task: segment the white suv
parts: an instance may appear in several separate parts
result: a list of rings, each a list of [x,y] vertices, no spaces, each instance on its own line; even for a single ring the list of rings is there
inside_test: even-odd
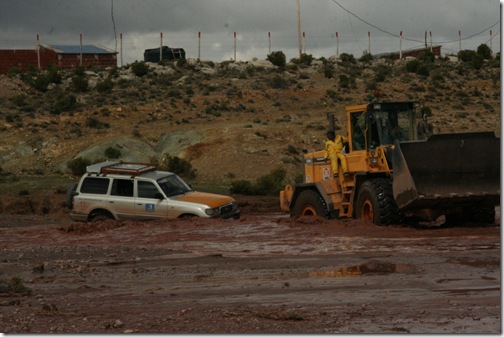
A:
[[[88,166],[85,173],[78,184],[70,187],[67,200],[67,206],[72,210],[70,214],[71,218],[76,221],[95,221],[107,219],[126,220],[146,220],[168,218],[175,218],[195,216],[207,218],[215,217],[239,219],[240,215],[235,199],[228,196],[194,191],[176,174],[164,171],[156,171],[156,167],[146,164],[128,163],[108,161]]]

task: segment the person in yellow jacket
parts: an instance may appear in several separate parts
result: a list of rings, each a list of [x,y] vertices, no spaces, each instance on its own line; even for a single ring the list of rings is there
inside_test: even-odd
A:
[[[333,175],[334,179],[338,177],[338,159],[341,163],[343,173],[345,177],[349,175],[347,171],[348,170],[346,156],[342,152],[344,143],[348,141],[347,137],[340,135],[336,136],[334,130],[330,130],[326,133],[327,139],[325,146],[325,153],[324,160],[330,160]]]

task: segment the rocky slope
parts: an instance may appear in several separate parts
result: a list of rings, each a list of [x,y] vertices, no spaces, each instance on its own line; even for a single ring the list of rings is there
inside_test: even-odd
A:
[[[253,180],[279,167],[287,169],[290,178],[302,173],[302,153],[323,148],[327,113],[333,113],[344,134],[345,119],[344,106],[362,104],[370,94],[379,93],[382,101],[420,100],[433,113],[430,118],[436,133],[478,131],[493,131],[500,136],[500,65],[498,60],[487,60],[479,70],[470,65],[450,58],[419,62],[428,72],[411,71],[410,60],[378,60],[367,62],[331,58],[299,64],[289,63],[283,70],[267,61],[213,63],[190,60],[185,64],[149,64],[137,63],[120,69],[87,69],[83,71],[54,71],[0,76],[0,166],[4,172],[29,175],[38,174],[68,174],[67,161],[80,156],[95,161],[106,158],[105,151],[110,148],[120,151],[120,159],[131,161],[162,160],[166,154],[183,158],[190,162],[196,171],[195,181],[223,184],[240,179]]]

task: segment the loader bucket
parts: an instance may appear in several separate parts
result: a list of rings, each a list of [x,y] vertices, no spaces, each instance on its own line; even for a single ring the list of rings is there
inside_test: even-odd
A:
[[[459,207],[483,205],[492,207],[498,205],[500,201],[500,138],[495,137],[494,132],[480,132],[478,133],[448,134],[433,135],[427,141],[396,142],[393,154],[393,195],[398,206],[401,210],[422,209],[447,209]]]

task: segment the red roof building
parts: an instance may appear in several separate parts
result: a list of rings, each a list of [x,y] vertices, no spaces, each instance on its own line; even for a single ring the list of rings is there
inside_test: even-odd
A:
[[[20,71],[25,72],[31,67],[46,69],[51,65],[61,68],[71,68],[81,66],[85,67],[89,66],[102,67],[117,67],[117,52],[108,49],[100,46],[92,45],[60,45],[40,45],[39,51],[35,50],[0,50],[0,74],[5,74],[11,69],[16,69]]]

